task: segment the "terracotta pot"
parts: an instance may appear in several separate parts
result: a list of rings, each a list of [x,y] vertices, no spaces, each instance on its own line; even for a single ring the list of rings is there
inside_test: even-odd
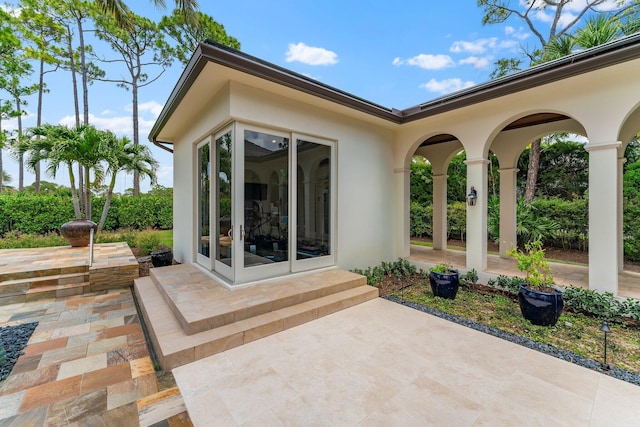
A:
[[[87,219],[76,219],[66,223],[61,226],[61,233],[67,240],[72,247],[81,247],[88,246],[90,241],[90,230],[94,228],[94,233],[97,229],[97,224]]]

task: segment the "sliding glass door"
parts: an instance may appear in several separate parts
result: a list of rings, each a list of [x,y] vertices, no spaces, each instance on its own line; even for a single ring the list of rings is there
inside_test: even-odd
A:
[[[209,140],[198,145],[197,153],[198,175],[198,262],[216,272],[233,283],[239,284],[290,273],[335,265],[335,223],[336,191],[335,142],[241,124],[236,124],[216,134]]]

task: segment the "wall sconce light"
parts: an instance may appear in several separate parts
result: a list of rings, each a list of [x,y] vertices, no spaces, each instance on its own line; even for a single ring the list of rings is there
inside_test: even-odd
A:
[[[610,368],[607,362],[607,336],[611,331],[606,320],[603,320],[600,330],[604,333],[604,361],[602,365],[602,369],[605,370],[609,370]]]
[[[476,189],[475,189],[472,185],[469,193],[467,196],[467,202],[469,206],[475,206],[477,199],[478,198]]]

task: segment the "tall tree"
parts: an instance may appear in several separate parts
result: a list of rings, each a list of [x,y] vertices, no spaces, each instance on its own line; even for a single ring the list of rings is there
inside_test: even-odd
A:
[[[640,9],[640,4],[637,0],[629,1],[593,0],[528,0],[524,1],[496,0],[478,0],[477,5],[483,9],[482,23],[486,25],[503,24],[512,19],[517,19],[523,21],[536,38],[537,43],[533,48],[523,49],[523,56],[528,59],[530,65],[544,61],[545,48],[556,39],[570,33],[582,20],[587,14],[599,14],[612,16],[618,18],[635,13]],[[525,202],[529,203],[535,195],[540,159],[540,139],[532,143],[527,174],[527,185],[525,193]],[[522,65],[522,59],[518,58],[496,61],[497,68],[491,77],[499,77],[519,69]],[[543,13],[549,21],[536,19]]]
[[[74,103],[76,114],[76,128],[82,123],[89,126],[89,111],[88,88],[89,83],[99,77],[105,73],[93,63],[87,60],[87,55],[92,51],[92,47],[85,43],[84,33],[93,29],[85,29],[85,25],[97,16],[97,9],[92,1],[82,0],[50,0],[54,17],[65,29],[65,52],[66,58],[62,66],[71,71],[74,97]],[[84,182],[85,172],[82,165],[78,163],[78,185],[81,195],[81,209],[85,210],[84,201],[90,200],[89,190]],[[83,108],[82,121],[80,117],[79,100],[77,74],[81,76]],[[77,48],[73,47],[77,37]]]
[[[131,25],[131,12],[124,0],[93,0],[96,6],[103,12],[108,14],[114,18],[117,25],[123,28]],[[182,14],[186,17],[189,22],[196,24],[197,20],[196,12],[198,8],[198,4],[197,0],[175,0],[176,7],[181,10]],[[164,8],[166,5],[165,0],[151,0],[156,6]]]
[[[186,65],[195,49],[199,43],[209,39],[238,50],[240,49],[240,44],[237,39],[227,34],[223,25],[215,21],[212,17],[201,12],[196,12],[197,21],[197,25],[185,18],[184,13],[179,9],[175,9],[171,16],[164,16],[159,23],[159,28],[176,42],[171,48],[172,53],[182,64]]]
[[[20,40],[14,31],[13,18],[1,8],[0,11],[0,73],[5,74],[4,65],[5,61],[12,57],[20,47]],[[5,176],[3,168],[2,150],[6,147],[7,140],[7,133],[2,128],[2,120],[8,118],[13,113],[12,103],[5,100],[0,100],[0,193],[3,189],[3,177]]]
[[[22,119],[24,112],[22,108],[27,104],[26,98],[36,92],[38,88],[38,84],[28,85],[24,85],[24,81],[33,71],[31,64],[27,61],[24,50],[19,43],[11,48],[10,54],[0,56],[0,89],[4,90],[9,96],[14,104],[14,109],[12,115],[18,119],[18,128],[14,138],[14,142],[18,142],[23,138]],[[22,190],[24,186],[24,163],[21,155],[18,155],[19,170],[18,189]],[[14,17],[10,17],[10,23],[17,26],[18,22]]]
[[[163,33],[158,30],[157,25],[147,18],[135,15],[129,15],[130,27],[118,28],[111,19],[97,19],[97,36],[101,39],[106,41],[118,55],[118,59],[101,59],[101,61],[122,64],[126,70],[127,76],[118,79],[110,78],[102,78],[101,81],[112,82],[127,90],[131,90],[132,98],[133,144],[137,146],[140,142],[139,137],[139,115],[138,106],[139,100],[138,96],[140,88],[150,85],[159,78],[172,63],[173,58],[164,39]],[[133,169],[134,196],[138,196],[140,191],[140,183],[139,170]],[[154,70],[154,75],[148,74],[148,70]]]
[[[29,42],[25,49],[26,57],[38,61],[38,89],[36,123],[37,127],[41,126],[42,122],[43,94],[47,91],[45,83],[45,75],[55,71],[59,68],[62,49],[60,45],[65,35],[65,29],[54,18],[49,0],[21,0],[19,5],[20,15],[21,31]],[[35,168],[35,192],[40,192],[40,166],[38,163]],[[45,65],[50,66],[45,69]]]

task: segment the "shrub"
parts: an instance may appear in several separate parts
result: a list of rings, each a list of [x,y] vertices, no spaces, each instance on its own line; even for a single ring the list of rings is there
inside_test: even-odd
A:
[[[136,245],[141,254],[148,255],[158,249],[161,244],[161,240],[158,234],[151,231],[143,231],[138,234],[136,240]]]

